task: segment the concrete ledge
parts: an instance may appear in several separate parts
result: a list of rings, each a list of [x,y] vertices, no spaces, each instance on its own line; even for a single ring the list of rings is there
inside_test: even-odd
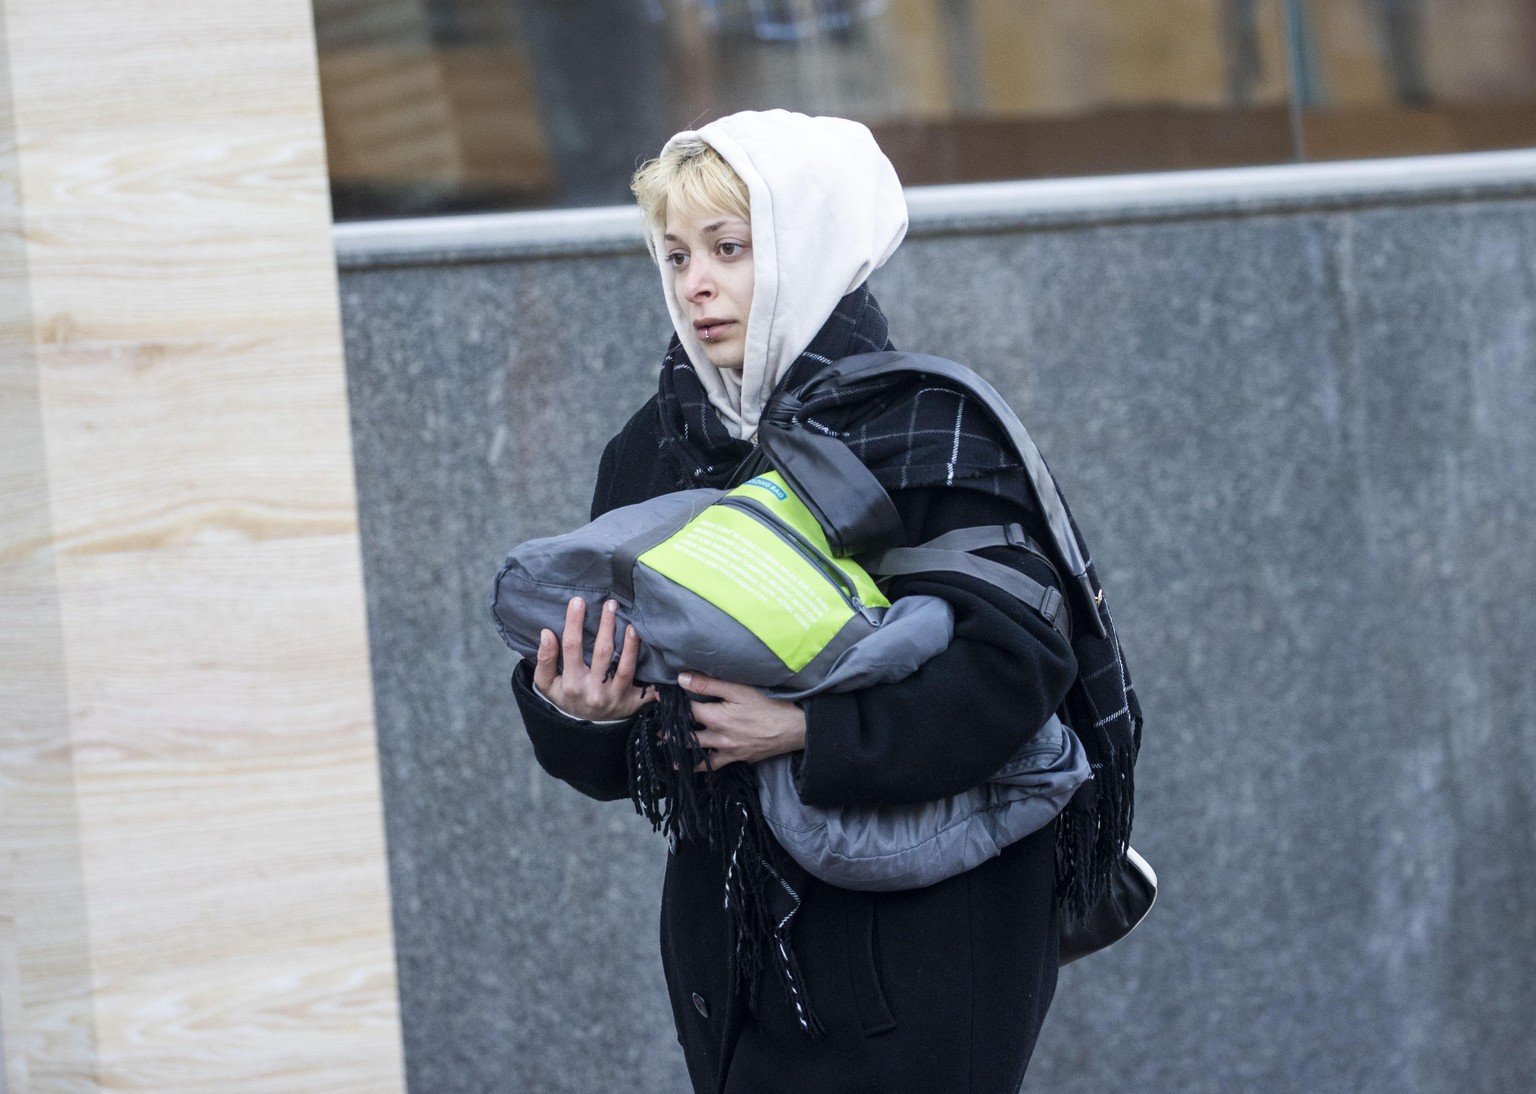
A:
[[[1261,214],[1323,208],[1353,208],[1453,200],[1493,199],[1536,194],[1536,150],[1512,151],[1031,181],[1016,181],[908,188],[912,235]],[[472,263],[526,257],[644,253],[638,210],[631,206],[348,222],[333,226],[337,263],[342,269]]]

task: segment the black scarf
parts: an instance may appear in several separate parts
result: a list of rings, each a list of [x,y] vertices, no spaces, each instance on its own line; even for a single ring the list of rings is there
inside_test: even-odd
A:
[[[819,395],[806,404],[800,418],[805,427],[839,436],[888,490],[957,483],[994,494],[1013,496],[1016,490],[1027,489],[1019,463],[1004,446],[980,409],[955,390],[915,378],[898,380],[882,379]],[[753,442],[733,438],[715,413],[704,388],[675,336],[663,361],[658,397],[663,452],[676,470],[680,486],[726,486],[742,481],[761,466]],[[782,377],[779,386],[795,389],[830,362],[852,354],[892,349],[886,318],[868,289],[862,286],[843,298],[825,325]]]
[[[755,779],[743,764],[698,777],[688,775],[703,754],[694,746],[686,701],[674,686],[639,719],[630,747],[632,794],[637,808],[670,837],[703,839],[719,849],[727,864],[726,902],[736,922],[735,970],[751,1000],[756,991],[765,943],[771,941],[773,958],[803,1027],[814,1035],[819,1030],[787,939],[806,874],[778,849],[758,814]],[[961,392],[921,377],[881,378],[817,396],[803,406],[798,425],[840,437],[889,491],[948,484],[1002,496],[1033,508],[1027,474],[981,408]],[[1068,916],[1081,918],[1103,892],[1116,862],[1128,844],[1132,817],[1133,767],[1140,743],[1141,713],[1095,571],[1088,571],[1098,601],[1092,605],[1074,597],[1073,613],[1098,612],[1109,637],[1100,640],[1087,625],[1075,626],[1073,644],[1080,672],[1065,701],[1067,720],[1085,744],[1095,777],[1074,796],[1058,827],[1058,896]],[[754,443],[732,437],[715,412],[685,352],[674,337],[662,364],[658,398],[662,452],[675,470],[679,486],[723,487],[740,483],[766,466]],[[852,354],[891,349],[886,318],[866,287],[845,295],[828,321],[783,377],[780,384],[793,390],[830,362]]]

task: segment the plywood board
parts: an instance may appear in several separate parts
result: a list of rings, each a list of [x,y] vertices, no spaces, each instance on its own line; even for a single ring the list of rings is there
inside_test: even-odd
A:
[[[14,202],[3,290],[9,350],[0,367],[7,403],[5,509],[0,512],[0,641],[14,706],[0,737],[0,880],[0,954],[13,953],[15,974],[0,980],[0,1022],[10,1091],[382,1092],[404,1089],[348,425],[311,16],[306,0],[5,0]]]

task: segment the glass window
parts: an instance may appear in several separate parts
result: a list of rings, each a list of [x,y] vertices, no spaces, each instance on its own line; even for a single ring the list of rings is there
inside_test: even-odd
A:
[[[1313,0],[1296,29],[1302,129],[1299,142],[1305,159],[1336,159],[1525,147],[1536,144],[1536,2],[1503,0]]]
[[[335,211],[338,219],[611,204],[628,202],[627,176],[673,132],[734,110],[777,106],[854,117],[870,125],[909,185],[1176,169],[1523,146],[1536,141],[1536,0],[941,0],[314,0]]]

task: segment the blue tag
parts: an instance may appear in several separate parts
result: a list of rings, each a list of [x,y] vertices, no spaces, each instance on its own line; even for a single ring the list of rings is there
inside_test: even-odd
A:
[[[770,480],[763,477],[756,477],[744,483],[745,486],[755,486],[768,491],[781,501],[787,498],[786,492]]]

